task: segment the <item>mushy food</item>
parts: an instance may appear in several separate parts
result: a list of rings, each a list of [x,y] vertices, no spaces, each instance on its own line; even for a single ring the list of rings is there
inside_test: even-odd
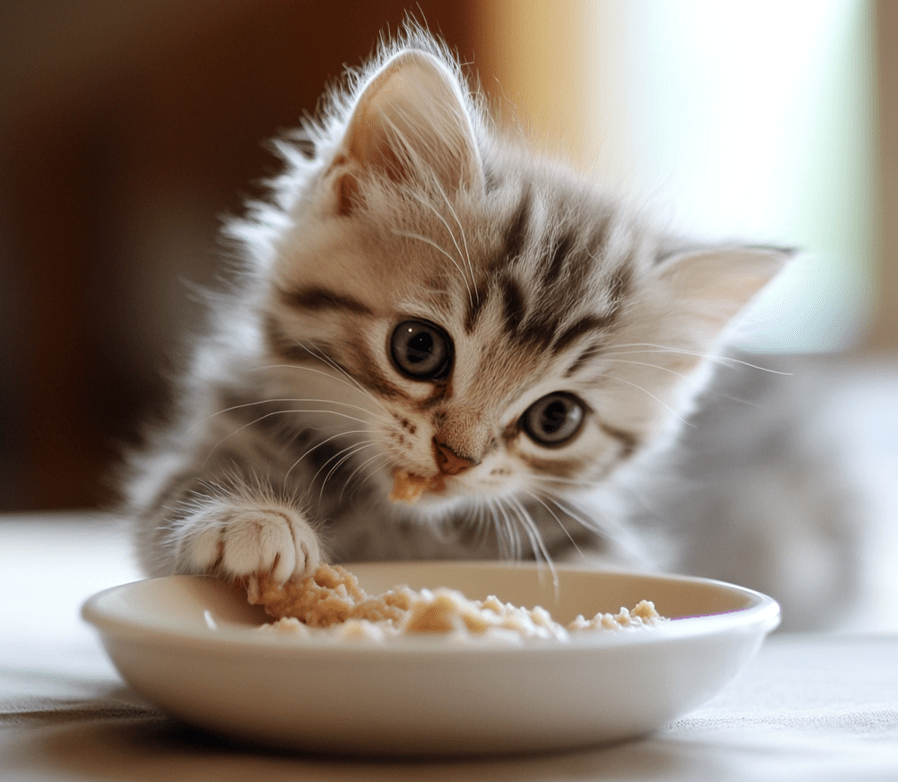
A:
[[[440,633],[463,638],[491,638],[519,641],[528,637],[569,641],[571,633],[594,630],[632,630],[653,627],[664,621],[650,601],[642,601],[630,610],[623,608],[618,614],[600,613],[589,619],[579,616],[566,627],[554,621],[548,611],[541,607],[526,609],[503,603],[493,596],[483,600],[469,600],[460,591],[444,588],[413,590],[406,586],[398,586],[380,595],[370,596],[360,586],[356,577],[340,566],[321,565],[312,577],[278,586],[270,577],[260,577],[256,588],[248,591],[250,603],[262,605],[275,622],[262,626],[265,631],[303,636],[328,635],[333,637],[379,640],[402,635]]]

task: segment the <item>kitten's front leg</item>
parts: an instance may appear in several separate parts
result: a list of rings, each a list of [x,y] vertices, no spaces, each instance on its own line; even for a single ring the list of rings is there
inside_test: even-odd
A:
[[[236,496],[204,497],[195,502],[190,512],[174,524],[169,542],[175,559],[175,568],[178,572],[215,573],[228,577],[245,579],[251,590],[255,588],[257,574],[270,573],[278,583],[311,575],[320,564],[321,555],[318,537],[301,511],[297,507],[268,497]]]

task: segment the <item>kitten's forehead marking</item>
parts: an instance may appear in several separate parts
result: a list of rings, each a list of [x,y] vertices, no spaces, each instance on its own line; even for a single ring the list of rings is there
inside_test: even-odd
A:
[[[469,298],[463,324],[465,334],[473,334],[479,325],[483,312],[496,296],[501,303],[502,318],[506,335],[521,346],[562,353],[591,332],[606,331],[613,326],[630,287],[634,257],[631,253],[618,260],[614,271],[602,267],[609,265],[609,252],[606,245],[614,231],[615,217],[612,212],[582,208],[573,194],[552,198],[527,181],[522,187],[498,243],[476,284],[476,296]]]
[[[338,312],[347,312],[359,315],[372,315],[373,311],[366,304],[355,297],[320,285],[299,285],[292,288],[277,288],[277,294],[280,300],[284,305],[308,312],[319,312],[327,310],[334,310]]]
[[[503,251],[495,261],[500,264],[513,263],[521,256],[527,238],[529,225],[533,204],[533,188],[529,183],[525,183],[517,206],[513,213],[505,234],[505,241]]]
[[[544,269],[541,282],[544,288],[550,287],[560,279],[569,255],[574,247],[577,237],[573,229],[569,229],[559,236],[551,239],[551,247],[546,256],[547,262]]]
[[[510,267],[521,257],[527,239],[533,196],[533,187],[525,182],[522,192],[507,224],[499,250],[495,251],[484,272],[475,283],[475,295],[470,298],[464,321],[464,329],[466,333],[471,334],[493,291],[495,276],[501,271]]]

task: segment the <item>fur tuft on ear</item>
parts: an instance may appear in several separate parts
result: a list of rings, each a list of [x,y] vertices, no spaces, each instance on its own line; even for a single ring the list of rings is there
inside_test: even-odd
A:
[[[384,63],[363,89],[352,112],[335,164],[344,168],[336,182],[341,214],[349,214],[358,191],[358,180],[372,175],[385,177],[397,182],[433,183],[448,192],[482,186],[483,176],[479,153],[465,98],[453,74],[433,55],[419,50],[406,50],[395,55]]]

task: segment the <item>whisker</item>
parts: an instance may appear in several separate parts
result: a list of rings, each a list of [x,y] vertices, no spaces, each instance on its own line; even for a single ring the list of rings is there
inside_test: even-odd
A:
[[[475,275],[468,248],[464,227],[443,187],[439,186],[439,191],[450,213],[458,227],[462,242],[464,246],[464,254],[460,249],[454,235],[449,231],[460,257],[463,257],[467,263],[468,271],[470,272],[472,285],[475,281]],[[435,207],[431,206],[436,214],[442,219]],[[479,305],[479,296],[475,288],[475,297],[477,297]]]
[[[494,510],[493,518],[498,532],[497,539],[500,549],[500,554],[503,558],[516,560],[520,558],[521,552],[521,544],[519,531],[516,525],[511,520],[501,499],[496,499],[494,504],[490,502],[491,508],[494,507],[502,516],[502,523],[496,518]]]
[[[672,374],[685,380],[689,380],[690,376],[676,370],[660,365],[649,362],[634,361],[605,356],[607,355],[602,355],[602,359],[608,360],[613,363],[635,365],[655,369]]]
[[[483,498],[477,497],[475,500],[475,507],[477,515],[474,521],[475,531],[474,541],[476,546],[482,545],[491,530],[497,530],[497,544],[499,541],[498,524],[493,507],[493,501],[489,498]],[[500,546],[500,559],[502,556],[501,544]]]
[[[295,398],[268,398],[235,405],[216,411],[203,420],[206,421],[221,414],[258,405],[280,403],[318,403],[346,407],[357,410],[364,413],[369,413],[369,411],[359,405],[328,399],[322,399],[297,397]]]
[[[285,482],[289,477],[290,473],[305,459],[314,451],[332,441],[343,436],[348,436],[356,434],[370,434],[369,430],[350,430],[335,433],[323,440],[315,443],[296,459],[287,471],[284,477]],[[319,471],[331,460],[328,459],[315,475],[312,480],[316,479]]]
[[[374,438],[369,440],[357,441],[342,449],[331,456],[321,465],[312,478],[312,483],[317,480],[322,471],[332,462],[335,462],[323,480],[321,488],[320,496],[323,497],[324,489],[327,482],[332,476],[336,470],[350,458],[364,448],[369,447],[377,442]]]
[[[338,411],[293,409],[287,410],[279,410],[270,412],[258,417],[223,436],[208,452],[202,466],[205,466],[209,459],[220,446],[229,439],[237,435],[248,428],[270,417],[277,415],[295,413],[304,414],[322,412],[328,413],[360,423],[365,424],[368,422],[362,420]],[[349,432],[341,432],[342,435]]]
[[[317,358],[325,363],[348,380],[348,385],[357,389],[384,411],[387,412],[386,407],[367,389],[354,377],[334,360],[319,349],[314,351],[307,345],[303,345],[297,342],[298,345],[304,349],[311,355]],[[327,376],[332,377],[326,373],[322,373]]]
[[[525,493],[538,503],[551,515],[562,530],[570,542],[581,556],[582,552],[574,539],[559,517],[546,503],[538,494],[530,491],[525,491]]]
[[[543,483],[554,483],[586,489],[599,489],[606,485],[604,481],[600,480],[592,480],[568,478],[564,478],[557,476],[542,474],[537,474],[532,476]]]
[[[355,378],[335,361],[320,350],[314,350],[309,346],[294,339],[294,345],[306,351],[312,357],[322,362],[344,377],[340,377],[313,367],[309,367],[299,364],[278,364],[261,367],[262,370],[281,369],[302,370],[315,373],[338,381],[360,392],[385,412],[389,412],[377,397],[376,397]]]
[[[558,576],[553,562],[539,532],[538,528],[526,507],[516,497],[509,497],[508,500],[512,509],[516,510],[516,515],[530,543],[535,558],[537,563],[542,556],[552,575],[553,584],[557,593],[559,586]]]
[[[545,498],[550,501],[564,513],[583,527],[605,540],[622,552],[630,559],[637,562],[646,562],[646,553],[637,536],[632,530],[623,523],[612,520],[609,530],[609,519],[603,519],[603,523],[585,515],[586,510],[576,506],[569,500],[563,500],[558,497],[550,496]]]
[[[442,197],[460,230],[462,240],[465,245],[465,253],[463,254],[461,249],[452,230],[445,219],[436,207],[427,199],[421,195],[415,193],[415,197],[418,203],[430,209],[443,224],[453,243],[460,259],[467,259],[468,265],[472,275],[471,279],[474,280],[473,269],[470,263],[470,258],[467,254],[467,244],[465,239],[464,228],[451,204],[451,202],[442,186],[437,186]]]
[[[758,365],[730,356],[711,353],[705,353],[669,346],[658,345],[651,343],[623,343],[612,346],[612,349],[635,347],[649,349],[634,351],[628,351],[620,353],[607,352],[603,351],[600,355],[604,357],[620,355],[631,355],[641,353],[672,353],[691,356],[726,365],[733,364],[773,374],[790,376],[792,373]]]
[[[474,301],[473,291],[464,270],[453,256],[433,241],[426,237],[416,233],[396,231],[395,234],[408,238],[417,239],[431,246],[448,258],[460,273],[468,293],[469,302],[473,305]]]
[[[285,369],[294,370],[299,370],[321,375],[362,393],[385,412],[388,411],[379,400],[340,367],[335,364],[327,364],[333,366],[338,371],[350,378],[354,382],[349,382],[343,378],[313,367],[310,367],[299,364],[273,364],[260,367],[260,370]],[[323,357],[320,360],[327,362]]]
[[[352,485],[353,480],[359,471],[371,463],[379,459],[385,460],[388,459],[387,455],[378,451],[375,455],[357,465],[347,478],[343,482],[339,497],[341,503],[348,486]],[[376,441],[372,440],[360,443],[351,453],[346,454],[328,475],[322,485],[322,490],[334,471],[361,452],[365,449],[376,446]],[[368,479],[372,476],[369,473]]]
[[[623,378],[607,373],[601,373],[600,376],[609,379],[619,381],[639,390],[646,394],[671,413],[675,417],[685,425],[691,427],[695,425],[691,423],[671,407],[646,389],[639,385]]]

